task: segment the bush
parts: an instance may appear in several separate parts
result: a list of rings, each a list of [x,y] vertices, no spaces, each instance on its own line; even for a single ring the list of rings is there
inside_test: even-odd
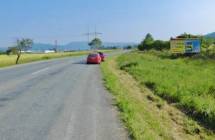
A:
[[[152,49],[160,51],[165,50],[171,49],[170,48],[170,42],[169,41],[165,41],[157,40],[155,41],[151,44],[142,44],[138,45],[138,49],[142,51],[147,50],[152,50]]]
[[[141,43],[141,44],[138,45],[138,49],[142,51],[146,50],[150,50],[152,49],[162,51],[160,50],[165,50],[170,48],[170,43],[169,41],[155,40],[155,42],[151,34],[147,34],[145,38]]]
[[[170,49],[170,42],[169,41],[165,41],[157,40],[152,44],[153,46],[152,47],[153,49],[161,51],[161,50],[165,50]]]

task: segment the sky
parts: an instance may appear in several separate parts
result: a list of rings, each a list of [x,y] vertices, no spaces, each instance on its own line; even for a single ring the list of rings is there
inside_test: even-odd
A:
[[[2,0],[0,4],[0,47],[7,47],[13,44],[19,38],[32,38],[35,42],[50,43],[54,43],[55,40],[58,40],[59,44],[66,44],[72,41],[87,41],[87,36],[83,35],[89,31],[94,32],[96,27],[97,31],[102,33],[101,38],[103,41],[110,42],[135,42],[137,43],[141,41],[147,33],[151,33],[155,39],[167,40],[171,37],[173,37],[185,32],[196,34],[206,34],[211,32],[215,32],[215,20],[214,16],[215,10],[215,0]]]

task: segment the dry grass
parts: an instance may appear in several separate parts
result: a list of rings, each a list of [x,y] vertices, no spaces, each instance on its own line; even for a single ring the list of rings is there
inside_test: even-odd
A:
[[[41,54],[22,54],[22,55],[19,62],[20,64],[25,63],[36,61],[42,60],[46,60],[56,58],[66,57],[75,56],[85,55],[89,53],[91,51],[79,51],[75,52],[71,52],[59,53]],[[0,55],[0,67],[4,67],[8,66],[15,65],[16,57],[18,56],[14,55]],[[110,52],[114,50],[112,50],[101,50],[104,52]]]

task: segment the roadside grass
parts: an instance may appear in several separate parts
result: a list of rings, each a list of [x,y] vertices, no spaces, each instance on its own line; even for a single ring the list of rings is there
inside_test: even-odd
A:
[[[207,139],[214,139],[215,135],[210,131],[202,127],[197,123],[173,106],[168,104],[167,102],[158,96],[156,96],[153,92],[143,85],[142,85],[126,72],[121,70],[116,61],[123,61],[123,66],[128,65],[129,65],[128,61],[132,61],[130,64],[135,67],[137,66],[133,56],[140,55],[136,53],[132,54],[125,54],[119,57],[120,58],[114,57],[109,59],[101,65],[101,67],[104,77],[106,87],[113,95],[116,105],[119,109],[121,118],[125,125],[129,131],[131,139],[140,140],[146,139],[147,140],[171,140],[175,139],[179,140],[192,139],[190,140]],[[130,56],[128,59],[125,57]]]
[[[178,107],[186,113],[197,120],[210,129],[215,130],[215,66],[215,61],[211,59],[194,58],[190,57],[172,58],[168,53],[162,52],[150,51],[152,52],[135,52],[120,56],[117,60],[120,68],[125,71],[132,75],[142,86],[146,86],[151,89],[153,93],[165,99],[170,103],[174,103]]]
[[[46,60],[52,59],[54,58],[58,58],[67,57],[76,56],[85,55],[89,53],[91,51],[78,51],[76,52],[66,52],[58,53],[42,54],[22,54],[21,58],[20,59],[19,64],[27,63],[35,61]],[[15,61],[17,56],[15,55],[0,55],[0,67],[4,67],[8,66],[15,65]],[[104,52],[110,52],[114,50],[112,50],[100,50]]]

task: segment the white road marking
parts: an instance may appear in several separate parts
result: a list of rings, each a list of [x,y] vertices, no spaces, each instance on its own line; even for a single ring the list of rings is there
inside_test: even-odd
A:
[[[48,70],[50,68],[47,67],[45,68],[32,73],[32,75],[36,75],[40,73]]]

